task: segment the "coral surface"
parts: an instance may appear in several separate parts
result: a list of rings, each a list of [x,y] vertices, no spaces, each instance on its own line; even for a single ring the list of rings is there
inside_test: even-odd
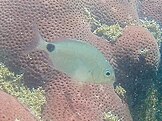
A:
[[[0,90],[1,90],[13,96],[19,100],[22,104],[24,104],[29,107],[30,111],[37,117],[40,119],[41,113],[41,108],[42,106],[45,102],[44,90],[40,87],[36,89],[30,89],[23,85],[22,82],[22,75],[17,75],[14,73],[8,70],[9,69],[2,64],[0,64]]]
[[[155,68],[155,70],[158,68],[160,60],[160,55],[159,48],[158,44],[156,40],[150,32],[146,29],[142,27],[138,26],[127,26],[123,31],[123,32],[122,36],[118,38],[116,42],[114,44],[111,52],[112,52],[115,57],[115,60],[117,65],[116,70],[119,71],[121,71],[116,75],[121,77],[118,78],[122,80],[121,78],[122,72],[127,77],[131,76],[129,75],[136,76],[139,72],[143,72],[149,68],[150,69]]]
[[[19,102],[18,101],[17,99],[6,93],[2,91],[0,91],[0,100],[1,98],[0,103],[0,120],[3,121],[18,121],[16,120],[20,121],[18,120],[23,121],[36,121],[36,117],[35,119],[34,117],[26,107],[24,106]]]
[[[158,23],[162,25],[162,11],[161,13],[162,9],[162,0],[137,0],[138,2],[138,11],[139,17],[143,19],[146,18],[149,20],[154,20],[158,22]]]
[[[82,0],[85,5],[85,8],[89,10],[91,14],[94,18],[102,23],[102,24],[111,25],[119,23],[122,26],[133,24],[138,24],[139,19],[138,16],[136,9],[136,2],[133,0],[100,0]]]
[[[38,28],[41,32],[42,37],[48,41],[58,41],[63,40],[67,38],[71,38],[80,39],[89,42],[102,51],[106,57],[111,59],[112,57],[111,53],[106,41],[103,40],[92,34],[90,26],[82,9],[82,4],[78,2],[70,0],[68,1],[63,0],[59,1],[37,1],[37,2],[32,0],[28,1],[21,1],[18,0],[14,1],[1,1],[1,7],[0,12],[1,10],[2,19],[0,22],[2,26],[0,28],[2,32],[0,36],[2,36],[1,42],[0,49],[4,51],[8,58],[7,58],[5,63],[11,68],[14,68],[15,72],[15,64],[19,70],[23,70],[26,80],[31,80],[31,77],[36,79],[38,84],[42,84],[41,80],[47,80],[53,76],[53,70],[49,65],[49,60],[47,55],[45,52],[35,49],[37,42],[35,38],[35,34],[33,30],[33,24],[37,24]],[[20,10],[23,11],[19,16],[18,14]],[[15,18],[14,22],[11,22],[12,18]],[[10,26],[10,30],[6,25]],[[68,7],[71,6],[71,8]]]
[[[36,48],[39,40],[36,37],[36,33],[32,27],[36,25],[41,35],[45,41],[53,42],[64,41],[68,38],[73,39],[79,39],[89,43],[101,51],[106,58],[114,67],[117,74],[116,76],[118,81],[127,81],[126,85],[129,85],[130,76],[135,77],[133,81],[137,79],[138,75],[146,71],[148,72],[152,69],[156,70],[158,67],[160,59],[159,46],[152,34],[146,29],[138,25],[139,20],[136,9],[136,0],[90,0],[92,1],[84,0],[4,0],[0,2],[0,57],[4,57],[3,61],[7,66],[15,72],[23,73],[24,77],[23,82],[32,88],[33,87],[38,87],[43,85],[46,94],[47,102],[44,108],[42,116],[44,120],[73,121],[99,121],[112,116],[123,121],[131,121],[132,119],[127,105],[115,92],[112,85],[93,85],[95,84],[87,85],[85,84],[81,85],[77,83],[77,80],[71,80],[71,78],[61,72],[59,72],[50,64],[50,60],[47,53]],[[97,32],[100,32],[104,35],[101,37],[95,35],[92,31],[91,21],[87,13],[95,19],[102,25],[105,24],[105,28],[99,28]],[[126,26],[118,35],[114,35],[111,33],[107,32],[108,25],[117,24],[117,23],[123,27]],[[103,36],[107,36],[115,36],[114,41],[107,41]],[[136,26],[130,26],[130,24],[137,24]],[[145,0],[140,3],[145,2]]]
[[[46,83],[45,88],[47,103],[44,108],[43,112],[43,116],[42,114],[44,120],[49,120],[66,121],[64,120],[71,121],[102,121],[105,117],[104,113],[108,113],[111,112],[111,114],[117,117],[121,121],[132,121],[128,107],[124,100],[120,99],[116,93],[115,92],[112,85],[91,84],[80,84],[69,78],[65,75],[58,72],[54,74],[58,77]]]

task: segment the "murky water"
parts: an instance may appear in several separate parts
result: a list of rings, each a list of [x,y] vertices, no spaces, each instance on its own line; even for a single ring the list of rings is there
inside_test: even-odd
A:
[[[162,23],[162,0],[1,0],[0,3],[0,121],[162,121],[162,72],[161,55],[162,51],[161,47],[162,33],[161,27]]]

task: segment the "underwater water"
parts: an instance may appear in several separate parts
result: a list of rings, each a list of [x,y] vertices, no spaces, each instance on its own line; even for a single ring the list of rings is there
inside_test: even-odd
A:
[[[162,46],[162,0],[0,0],[0,121],[162,121],[162,64],[161,60]]]

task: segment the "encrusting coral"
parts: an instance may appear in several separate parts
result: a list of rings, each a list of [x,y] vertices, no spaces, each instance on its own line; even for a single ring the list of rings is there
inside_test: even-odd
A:
[[[45,98],[43,89],[41,87],[37,89],[33,89],[31,90],[24,86],[21,81],[22,81],[22,75],[16,75],[12,72],[10,72],[1,62],[0,67],[0,90],[2,90],[7,93],[15,97],[19,101],[23,104],[28,106],[29,107],[31,112],[33,112],[34,115],[40,119],[41,111],[41,107],[45,102]],[[17,115],[19,115],[18,113]]]
[[[80,0],[86,5],[84,5],[94,18],[102,23],[102,24],[111,25],[119,23],[119,25],[123,27],[127,25],[134,24],[138,24],[139,20],[136,8],[136,2],[133,0],[121,0],[123,1],[118,0],[114,1],[115,0]]]
[[[162,12],[161,14],[162,8],[162,0],[137,0],[137,5],[138,5],[137,9],[138,7],[138,12],[139,18],[143,19],[147,18],[146,19],[150,20],[154,20],[161,25],[162,25]]]
[[[145,20],[141,20],[141,22],[142,26],[146,28],[150,31],[157,41],[159,46],[160,49],[161,44],[160,46],[162,39],[161,41],[162,37],[162,31],[160,26],[155,20],[151,20],[143,19]]]
[[[49,85],[47,80],[54,80],[55,84],[62,85],[62,87],[68,86],[66,83],[61,84],[63,80],[68,83],[68,80],[64,80],[62,75],[60,78],[56,73],[57,71],[52,69],[49,65],[49,60],[48,56],[45,52],[35,49],[37,42],[34,38],[33,23],[37,25],[39,30],[41,31],[41,35],[48,41],[57,41],[60,37],[67,38],[74,38],[83,40],[90,43],[103,52],[106,58],[110,58],[111,54],[110,49],[106,46],[107,42],[94,35],[91,31],[90,25],[85,18],[84,11],[82,11],[82,4],[80,4],[76,1],[71,0],[65,1],[36,1],[32,0],[28,1],[14,0],[16,1],[7,1],[1,2],[0,7],[1,15],[3,15],[2,19],[0,23],[2,23],[1,29],[2,31],[0,36],[2,37],[0,48],[6,55],[8,59],[5,63],[7,65],[14,65],[24,72],[26,79],[34,83],[34,80],[28,78],[32,77],[36,78],[36,84],[40,84],[39,80],[40,81],[46,79],[46,82],[45,82],[46,87],[52,89],[44,93],[46,93],[47,100],[49,107],[55,106],[59,102],[61,102],[60,108],[64,103],[70,105],[69,110],[72,110],[72,112],[70,111],[67,117],[64,117],[64,108],[60,109],[55,108],[50,110],[44,109],[42,117],[47,118],[54,113],[59,114],[54,116],[59,120],[65,119],[63,121],[67,120],[75,114],[71,105],[81,105],[76,101],[70,101],[75,99],[75,97],[78,93],[75,92],[75,90],[70,90],[74,85],[70,85],[69,88],[58,88],[54,86],[53,88]],[[109,99],[103,98],[104,103],[108,106],[102,108],[108,112],[112,110],[114,114],[119,114],[121,120],[132,120],[127,106],[122,103],[119,98],[115,92],[113,92]],[[79,117],[83,120],[89,119],[89,113],[93,114],[93,120],[102,120],[102,116],[103,112],[95,109],[95,113],[91,110],[91,106],[93,107],[94,104],[95,108],[102,100],[95,101],[96,99],[91,100],[93,105],[89,106],[90,107],[88,111],[84,113],[81,107],[77,107],[74,109],[81,113]],[[52,91],[58,90],[57,89],[61,92],[66,92],[64,93],[58,93],[60,97],[55,103],[55,98],[49,101],[53,102],[51,106],[47,98],[52,98],[54,94],[58,94]],[[68,93],[68,91],[75,94],[71,97],[67,96],[65,100],[59,99],[66,96],[63,96]],[[110,104],[113,103],[111,99],[114,96],[116,100],[113,108]],[[87,103],[85,97],[83,97],[84,103],[83,107]],[[84,94],[86,95],[90,92],[88,92],[87,87]],[[95,98],[95,92],[89,95]],[[14,21],[10,21],[12,17],[16,19]],[[3,19],[7,19],[8,23],[4,22]],[[105,93],[110,93],[106,88]],[[81,91],[81,88],[77,88],[78,91]],[[6,24],[10,26],[9,28],[5,26]],[[110,109],[106,109],[106,107],[111,107]],[[58,76],[59,80],[55,80]],[[76,96],[76,100],[80,97]],[[20,15],[17,14],[23,11]],[[105,102],[109,100],[111,102]],[[72,8],[68,7],[71,6]]]
[[[38,28],[41,32],[43,37],[48,41],[60,41],[66,38],[71,38],[80,39],[84,41],[88,42],[94,46],[102,52],[106,58],[112,64],[115,66],[118,65],[118,67],[122,65],[119,59],[128,56],[126,60],[129,63],[131,63],[129,58],[136,59],[141,54],[144,58],[147,54],[146,61],[153,61],[149,63],[147,63],[156,68],[157,64],[159,61],[159,51],[157,46],[153,38],[147,38],[151,36],[146,32],[149,36],[143,39],[140,39],[143,35],[141,34],[137,35],[139,39],[138,40],[136,43],[136,38],[133,38],[132,34],[130,36],[126,33],[122,36],[117,36],[115,44],[106,41],[94,35],[91,31],[91,27],[85,14],[85,5],[80,1],[63,1],[45,1],[47,2],[39,1],[36,2],[32,0],[30,1],[7,1],[1,2],[1,15],[3,15],[1,23],[1,40],[0,49],[6,53],[8,58],[6,64],[11,68],[14,64],[19,70],[23,70],[25,77],[27,81],[32,80],[30,85],[35,85],[32,83],[36,83],[36,85],[42,85],[42,80],[46,80],[51,79],[53,71],[49,65],[49,59],[46,53],[42,51],[35,49],[37,41],[34,39],[35,35],[33,31],[33,20],[37,24]],[[141,41],[141,47],[136,49],[135,51],[130,51],[129,47],[130,43],[126,41],[132,38],[135,45],[139,44],[138,42]],[[138,28],[136,26],[126,27],[127,28],[132,28],[132,33]],[[138,27],[139,31],[143,31],[143,27]],[[18,16],[19,10],[24,11]],[[10,22],[11,18],[15,18],[15,21],[11,21]],[[124,47],[123,42],[128,45],[128,46]],[[146,39],[151,43],[145,42]],[[9,29],[5,26],[7,24],[9,27]],[[123,55],[128,52],[130,54]],[[132,45],[132,50],[134,47],[132,43]],[[146,47],[148,44],[150,48]],[[72,6],[70,8],[66,6]],[[10,21],[7,23],[4,21]],[[141,64],[140,62],[136,63]],[[35,78],[36,82],[33,78]],[[149,44],[153,45],[151,46]]]
[[[114,86],[105,84],[106,85],[98,84],[80,84],[75,82],[69,78],[64,74],[58,73],[60,72],[55,72],[55,75],[57,75],[54,79],[50,81],[45,84],[45,89],[47,102],[45,105],[42,116],[44,121],[45,120],[49,120],[66,121],[64,120],[73,121],[102,121],[105,117],[105,113],[111,112],[111,114],[117,117],[121,121],[132,121],[132,119],[126,103],[121,99],[119,97],[115,92],[113,87]]]
[[[20,121],[18,120],[23,121],[37,121],[37,119],[31,114],[30,110],[29,110],[19,102],[18,101],[17,99],[6,93],[0,90],[0,100],[1,98],[0,102],[1,106],[0,111],[0,120],[3,121],[15,121],[17,120]]]
[[[143,27],[139,26],[127,26],[123,31],[122,36],[120,36],[112,46],[112,50],[111,52],[113,53],[116,63],[116,67],[114,66],[116,69],[118,73],[119,70],[119,73],[115,76],[119,76],[119,80],[120,78],[122,80],[122,73],[124,73],[125,77],[129,77],[130,75],[128,74],[131,74],[132,76],[135,75],[141,71],[142,73],[143,74],[148,68],[157,70],[159,65],[160,60],[160,56],[159,47],[158,43],[154,37],[148,30]],[[125,79],[123,79],[123,80],[127,80]]]
[[[131,116],[127,107],[113,90],[112,85],[109,87],[102,85],[87,85],[83,87],[77,84],[72,83],[73,81],[66,75],[50,67],[50,61],[47,53],[36,48],[37,44],[35,37],[35,33],[33,30],[33,24],[37,25],[42,37],[47,41],[54,42],[65,40],[66,38],[77,39],[88,42],[101,51],[106,58],[115,68],[117,72],[117,80],[129,82],[124,77],[134,76],[140,72],[144,72],[146,67],[157,70],[160,59],[159,47],[155,38],[151,35],[149,31],[142,27],[138,26],[130,26],[129,23],[138,23],[138,17],[136,13],[135,6],[131,7],[134,3],[127,1],[119,2],[121,1],[108,1],[112,4],[106,6],[104,1],[92,1],[93,7],[99,2],[99,8],[97,13],[92,8],[88,8],[90,4],[85,1],[75,0],[36,0],[6,0],[4,1],[0,1],[0,49],[5,55],[6,59],[5,64],[16,72],[15,68],[24,74],[24,83],[31,87],[34,86],[38,87],[43,84],[47,101],[47,102],[44,108],[42,116],[45,119],[56,119],[59,121],[71,120],[80,121],[86,121],[90,119],[96,120],[98,121],[104,119],[104,114],[110,112],[114,115],[118,115],[119,119],[128,121],[132,120]],[[127,25],[115,39],[116,40],[112,43],[103,38],[99,37],[92,32],[90,21],[85,13],[85,6],[89,12],[93,11],[94,14],[102,17],[95,17],[101,20],[111,20],[110,23],[105,23],[106,26],[118,23],[122,25]],[[115,6],[108,14],[103,12],[113,6]],[[88,110],[85,112],[81,109],[84,108]],[[83,97],[79,96],[83,93]],[[108,94],[108,97],[103,95]],[[111,13],[117,13],[112,15]],[[56,95],[56,98],[52,97]],[[89,117],[90,114],[93,117]]]

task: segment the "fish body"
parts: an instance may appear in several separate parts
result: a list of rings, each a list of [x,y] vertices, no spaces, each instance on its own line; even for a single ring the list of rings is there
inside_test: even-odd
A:
[[[52,63],[52,65],[55,69],[60,71],[66,74],[74,80],[76,80],[82,83],[82,82],[100,84],[106,83],[110,83],[112,84],[115,80],[115,76],[113,68],[100,51],[96,48],[88,43],[84,42],[80,40],[70,39],[66,39],[62,41],[56,42],[46,42],[42,37],[40,33],[37,29],[35,29],[36,37],[38,42],[37,49],[39,49],[45,51],[48,55]]]

